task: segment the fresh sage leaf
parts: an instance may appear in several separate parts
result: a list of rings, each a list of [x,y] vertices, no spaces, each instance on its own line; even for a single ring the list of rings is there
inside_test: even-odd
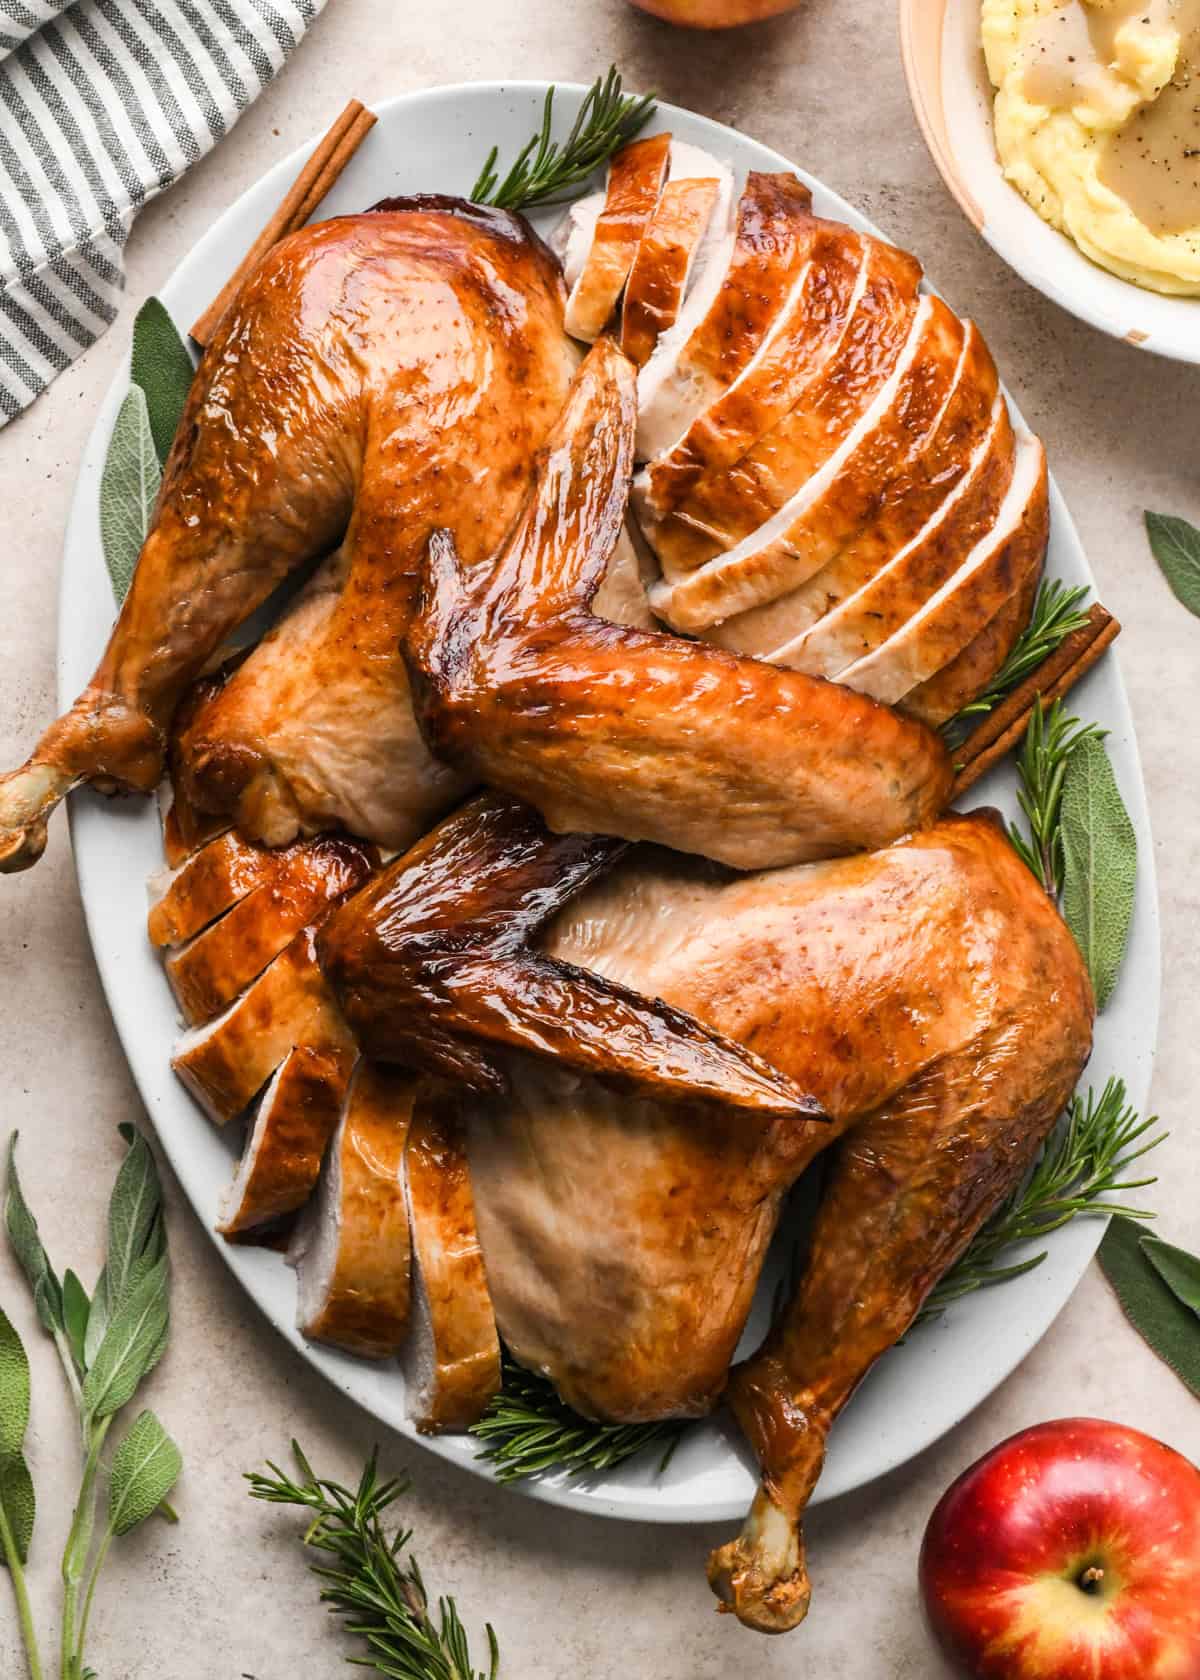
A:
[[[182,1459],[179,1449],[153,1413],[147,1410],[141,1413],[118,1448],[113,1460],[109,1484],[109,1522],[114,1534],[120,1536],[129,1532],[152,1514],[169,1495],[182,1469]]]
[[[130,1137],[128,1152],[120,1168],[111,1194],[108,1217],[108,1246],[106,1262],[106,1280],[110,1311],[117,1311],[131,1287],[135,1268],[155,1240],[155,1259],[162,1252],[154,1233],[157,1224],[161,1233],[161,1187],[153,1155],[144,1137],[135,1131]]]
[[[130,378],[144,393],[149,424],[158,461],[165,464],[192,381],[194,370],[190,354],[165,307],[157,297],[149,297],[140,309],[134,321]]]
[[[64,1329],[61,1288],[40,1238],[37,1223],[25,1200],[16,1169],[15,1152],[17,1136],[14,1132],[9,1143],[5,1208],[5,1224],[11,1247],[29,1282],[38,1316],[45,1329],[52,1334]]]
[[[1158,1274],[1180,1301],[1200,1316],[1200,1257],[1155,1237],[1143,1236],[1141,1243],[1142,1250]]]
[[[1098,1009],[1103,1009],[1112,996],[1124,956],[1134,904],[1137,857],[1136,834],[1118,789],[1106,749],[1099,737],[1089,736],[1078,741],[1066,763],[1061,802],[1061,833],[1063,868],[1062,911],[1078,943],[1092,979]]]
[[[1146,511],[1145,521],[1152,552],[1174,594],[1189,611],[1200,617],[1200,529],[1182,518]]]
[[[161,1356],[169,1321],[167,1259],[161,1256],[130,1289],[123,1303],[113,1308],[110,1322],[83,1383],[83,1407],[89,1417],[97,1421],[118,1412],[132,1397],[140,1383]]]
[[[1141,1231],[1135,1223],[1119,1216],[1113,1218],[1098,1251],[1100,1264],[1130,1322],[1152,1349],[1196,1395],[1200,1397],[1200,1327],[1194,1313],[1177,1298],[1155,1269],[1140,1244]]]
[[[151,429],[145,394],[139,386],[133,385],[125,397],[118,412],[100,483],[100,525],[104,556],[118,603],[124,601],[149,525],[161,477]]]
[[[107,1268],[103,1268],[97,1280],[90,1305],[84,1341],[84,1369],[91,1365],[106,1332],[109,1320],[107,1278]]]
[[[28,1359],[20,1336],[5,1313],[0,1309],[0,1460],[19,1454],[23,1446],[30,1414],[30,1373]]]
[[[87,1294],[77,1276],[70,1268],[64,1272],[62,1283],[64,1328],[72,1355],[78,1369],[81,1373],[86,1367],[85,1344],[90,1305]]]
[[[27,1561],[35,1522],[36,1502],[32,1478],[26,1461],[21,1452],[0,1460],[0,1500],[18,1558],[23,1566]],[[0,1563],[7,1563],[0,1548]]]

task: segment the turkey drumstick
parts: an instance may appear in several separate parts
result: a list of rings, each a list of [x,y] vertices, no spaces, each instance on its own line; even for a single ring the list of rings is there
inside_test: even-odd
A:
[[[46,817],[65,792],[81,782],[146,793],[157,783],[176,702],[223,642],[294,570],[344,541],[335,589],[305,607],[304,634],[290,641],[282,663],[265,643],[191,723],[180,769],[196,808],[235,816],[245,831],[272,844],[340,823],[389,845],[407,844],[465,791],[459,778],[432,763],[416,728],[396,642],[411,605],[416,567],[431,528],[452,522],[469,562],[492,554],[521,504],[539,447],[568,391],[573,355],[562,328],[564,289],[556,263],[518,218],[455,199],[395,200],[375,211],[316,224],[280,242],[255,271],[206,352],[191,389],[132,585],[98,669],[73,708],[46,731],[27,766],[0,780],[0,869],[27,868],[44,849]],[[394,793],[383,817],[371,792],[386,777]]]
[[[784,1632],[803,1620],[810,1599],[800,1519],[823,1467],[828,1429],[872,1364],[910,1328],[927,1294],[1023,1175],[1070,1096],[1090,1047],[1092,992],[1076,949],[1050,902],[1031,890],[1021,863],[998,852],[996,861],[1025,899],[1023,918],[1006,929],[1004,973],[998,973],[987,1022],[966,1044],[933,1061],[894,1097],[839,1141],[814,1230],[808,1263],[797,1292],[758,1351],[732,1372],[726,1397],[762,1464],[763,1480],[740,1537],[711,1554],[708,1580],[724,1605],[759,1632]]]
[[[744,869],[769,867],[878,846],[933,819],[948,798],[952,772],[943,744],[930,730],[842,687],[668,635],[608,624],[589,611],[619,532],[633,456],[636,375],[612,342],[601,340],[581,368],[524,512],[493,566],[465,571],[447,531],[431,538],[420,597],[404,639],[419,721],[434,754],[536,805],[551,829],[653,840]]]

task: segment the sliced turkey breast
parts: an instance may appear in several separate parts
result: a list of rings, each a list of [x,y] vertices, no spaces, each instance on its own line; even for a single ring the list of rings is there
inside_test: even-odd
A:
[[[790,523],[782,531],[773,522],[762,529],[767,535],[759,548],[749,544],[735,552],[741,557],[719,556],[704,570],[678,582],[671,593],[671,612],[690,621],[724,619],[745,606],[784,593],[819,573],[870,516],[892,474],[899,470],[939,415],[952,386],[963,333],[956,317],[937,300],[928,296],[920,301],[910,336],[892,377],[839,449],[788,504]]]
[[[843,226],[806,215],[799,224],[808,241],[807,257],[765,338],[734,381],[694,418],[673,446],[649,462],[635,490],[644,513],[664,514],[674,508],[704,471],[732,465],[788,412],[840,341],[865,280],[863,244]]]
[[[795,176],[750,172],[739,203],[736,230],[699,262],[693,285],[675,326],[664,335],[639,377],[637,452],[643,460],[659,455],[681,437],[693,419],[737,377],[767,333],[803,265],[807,243],[798,218],[810,210],[811,194]]]
[[[271,1079],[258,1102],[234,1179],[223,1197],[217,1229],[230,1238],[294,1212],[307,1202],[317,1183],[323,1156],[340,1116],[356,1053],[345,1046],[304,1044],[294,1047]]]
[[[669,516],[642,522],[667,580],[699,568],[730,550],[741,559],[786,534],[809,499],[810,481],[828,462],[840,461],[860,428],[875,421],[891,399],[898,369],[911,365],[920,268],[913,258],[878,240],[868,244],[864,285],[834,354],[825,359],[787,414],[731,467],[702,475]]]
[[[329,1149],[316,1197],[308,1205],[288,1254],[296,1269],[298,1290],[297,1324],[304,1335],[367,1358],[386,1359],[397,1354],[409,1323],[411,1247],[407,1209],[402,1184],[402,1164],[412,1113],[415,1085],[411,1077],[360,1060],[351,1081],[335,1137]]]
[[[315,961],[312,926],[300,932],[277,958],[231,1006],[209,1023],[186,1032],[178,1042],[171,1062],[175,1071],[214,1122],[222,1125],[244,1110],[296,1045],[305,1042],[349,1044],[351,1039]]]
[[[951,493],[917,539],[902,550],[864,586],[806,632],[772,653],[772,660],[816,675],[834,678],[902,628],[994,527],[1013,476],[1016,445],[1004,398],[998,396],[991,428],[975,455],[970,472]]]
[[[148,937],[155,947],[178,944],[192,937],[285,866],[291,850],[274,852],[241,839],[236,833],[227,830],[190,857],[176,870],[163,872],[151,878],[147,886],[151,902],[147,927]]]
[[[325,836],[290,848],[279,859],[278,867],[215,922],[168,956],[164,967],[185,1021],[191,1026],[209,1020],[230,1003],[319,911],[365,882],[379,861],[374,850],[344,836]]]
[[[935,727],[942,725],[985,691],[1008,656],[1022,629],[1029,620],[1041,575],[1039,568],[1031,568],[1024,582],[992,618],[947,666],[904,696],[899,705],[900,710]]]
[[[731,617],[706,632],[706,637],[732,650],[766,656],[790,642],[860,588],[923,530],[971,467],[977,449],[994,418],[999,382],[995,365],[977,328],[967,321],[953,387],[927,435],[880,488],[878,502],[866,523],[805,583],[771,601]]]
[[[627,281],[622,309],[621,348],[638,368],[647,362],[661,335],[674,324],[687,289],[693,266],[718,201],[720,182],[714,178],[669,180],[642,237]]]
[[[1018,434],[1017,458],[1010,487],[993,525],[952,574],[887,641],[840,673],[840,681],[862,693],[893,705],[952,661],[1042,564],[1048,536],[1048,495],[1045,456],[1040,442],[1024,430]]]
[[[667,171],[670,135],[660,134],[632,142],[613,157],[609,169],[604,206],[596,219],[590,248],[583,269],[569,294],[564,324],[571,335],[591,343],[603,331],[614,311],[628,277],[643,232],[658,203]]]
[[[403,1353],[409,1414],[422,1432],[461,1431],[477,1420],[500,1387],[500,1351],[495,1319],[476,1227],[474,1203],[461,1126],[451,1101],[423,1097],[416,1105],[404,1160],[404,1183],[412,1235],[413,1261],[413,1326]]]

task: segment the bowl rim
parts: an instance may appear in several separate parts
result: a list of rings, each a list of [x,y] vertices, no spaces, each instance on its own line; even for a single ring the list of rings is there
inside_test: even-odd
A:
[[[1091,262],[1066,234],[1044,222],[1005,178],[996,158],[996,175],[1006,192],[1063,245],[1071,260],[1061,265],[1066,281],[1030,264],[1022,242],[1010,227],[989,222],[978,195],[971,188],[957,157],[943,100],[945,36],[953,5],[970,5],[978,10],[981,0],[898,0],[897,17],[901,59],[912,109],[921,135],[945,186],[980,236],[1024,281],[1077,318],[1124,343],[1180,362],[1200,364],[1200,298],[1155,293]],[[1069,277],[1077,262],[1085,264],[1088,271],[1120,288],[1133,304],[1148,299],[1178,309],[1182,325],[1177,333],[1141,330],[1113,310],[1112,306],[1087,295]]]

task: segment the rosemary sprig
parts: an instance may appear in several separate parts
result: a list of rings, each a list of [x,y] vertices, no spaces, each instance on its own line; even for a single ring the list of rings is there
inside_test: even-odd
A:
[[[1048,893],[1057,900],[1062,891],[1063,855],[1060,819],[1064,779],[1071,754],[1082,741],[1090,739],[1102,740],[1107,732],[1094,724],[1085,724],[1066,714],[1060,699],[1047,710],[1041,702],[1034,706],[1018,760],[1018,802],[1031,831],[1026,837],[1015,824],[1010,830],[1011,843]]]
[[[641,1424],[605,1424],[583,1418],[563,1402],[550,1382],[523,1368],[505,1355],[502,1389],[470,1432],[484,1445],[477,1456],[492,1465],[497,1481],[508,1482],[543,1473],[565,1470],[573,1476],[606,1471],[648,1448],[659,1445],[665,1449],[658,1468],[664,1470],[686,1425],[674,1420]]]
[[[1087,623],[1087,615],[1079,609],[1089,593],[1086,586],[1070,586],[1059,580],[1049,580],[1040,585],[1029,622],[985,692],[960,710],[942,727],[955,746],[968,732],[968,725],[993,710],[1070,635]]]
[[[1127,1105],[1124,1081],[1111,1077],[1098,1099],[1092,1090],[1073,1096],[1065,1117],[1025,1182],[985,1224],[956,1265],[939,1282],[929,1296],[919,1322],[940,1313],[950,1303],[982,1287],[989,1287],[1033,1270],[1046,1259],[1046,1251],[1005,1263],[1003,1256],[1018,1244],[1039,1240],[1083,1213],[1115,1214],[1142,1221],[1154,1215],[1113,1202],[1110,1198],[1154,1184],[1154,1177],[1131,1179],[1124,1177],[1134,1163],[1164,1140],[1165,1132],[1146,1139],[1146,1135],[1157,1123],[1156,1115],[1144,1121]]]
[[[400,1529],[389,1538],[381,1521],[388,1508],[409,1489],[407,1479],[380,1480],[376,1453],[372,1453],[354,1492],[332,1480],[317,1477],[296,1441],[291,1442],[301,1479],[294,1479],[269,1462],[270,1475],[247,1473],[251,1498],[297,1507],[312,1513],[303,1541],[329,1561],[311,1564],[312,1573],[323,1583],[320,1597],[344,1622],[347,1630],[366,1641],[368,1655],[351,1657],[350,1662],[398,1680],[495,1680],[500,1660],[493,1627],[485,1627],[490,1661],[485,1672],[473,1668],[468,1639],[453,1598],[439,1598],[435,1620],[418,1564],[411,1554],[402,1558],[413,1531]]]
[[[491,150],[470,195],[473,201],[518,211],[559,201],[590,176],[639,132],[655,110],[655,94],[639,97],[622,94],[622,77],[612,65],[605,76],[598,77],[585,96],[569,135],[561,144],[551,139],[555,87],[550,87],[545,98],[541,129],[531,137],[501,181],[496,166],[498,147]]]

